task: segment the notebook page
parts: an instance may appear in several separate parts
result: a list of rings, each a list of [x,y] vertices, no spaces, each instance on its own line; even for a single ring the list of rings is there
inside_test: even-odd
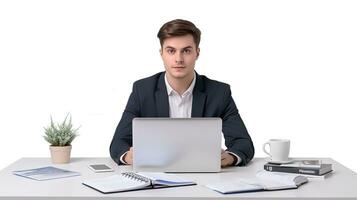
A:
[[[84,181],[83,183],[104,193],[112,192],[116,192],[129,190],[133,190],[143,188],[149,185],[150,185],[150,183],[138,180],[132,179],[122,175],[114,175],[107,177],[103,178],[88,180]]]
[[[256,177],[257,177],[264,180],[269,181],[280,182],[281,184],[290,185],[295,185],[296,187],[296,184],[294,180],[299,175],[285,173],[275,172],[270,172],[263,170],[261,170],[257,172]]]
[[[206,187],[225,194],[232,193],[242,192],[257,191],[264,190],[264,186],[260,185],[257,181],[245,179],[241,179],[239,180],[231,181],[219,182],[211,184],[206,185]]]
[[[154,184],[158,184],[170,186],[179,185],[193,184],[194,182],[191,181],[175,175],[171,174],[156,172],[140,172],[136,174],[146,177],[152,180]]]
[[[262,186],[263,186],[264,190],[278,190],[283,189],[296,188],[298,187],[294,184],[296,183],[287,183],[273,180],[257,178],[253,178],[255,179],[249,179],[253,182]]]

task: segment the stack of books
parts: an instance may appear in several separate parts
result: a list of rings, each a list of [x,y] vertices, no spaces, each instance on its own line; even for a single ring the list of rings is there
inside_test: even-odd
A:
[[[309,178],[319,178],[323,179],[329,175],[330,175],[333,170],[332,168],[332,164],[324,163],[323,164],[321,160],[294,160],[293,162],[285,164],[267,163],[263,166],[266,171],[277,172],[291,173],[303,175]]]

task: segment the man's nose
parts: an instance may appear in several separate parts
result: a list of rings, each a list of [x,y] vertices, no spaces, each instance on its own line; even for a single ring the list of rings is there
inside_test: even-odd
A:
[[[182,63],[183,61],[183,54],[181,52],[177,52],[179,53],[176,53],[175,59],[176,63]]]

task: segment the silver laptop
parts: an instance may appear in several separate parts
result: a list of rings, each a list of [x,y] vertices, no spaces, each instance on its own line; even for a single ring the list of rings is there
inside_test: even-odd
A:
[[[221,142],[222,122],[220,118],[135,118],[133,121],[133,165],[134,171],[178,172],[219,172],[221,169]]]

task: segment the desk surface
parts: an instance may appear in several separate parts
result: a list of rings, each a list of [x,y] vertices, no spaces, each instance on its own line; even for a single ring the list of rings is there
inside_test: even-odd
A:
[[[357,174],[334,160],[327,158],[323,158],[324,161],[332,163],[334,171],[332,175],[323,180],[313,180],[297,189],[277,191],[270,191],[224,195],[216,192],[204,186],[206,184],[213,183],[225,180],[232,180],[238,178],[249,178],[254,177],[256,171],[261,170],[265,161],[263,158],[254,158],[249,165],[245,167],[233,167],[224,169],[219,173],[190,173],[180,174],[178,175],[195,181],[199,185],[182,187],[148,190],[143,190],[130,192],[110,194],[102,194],[81,184],[82,180],[93,178],[108,176],[114,174],[132,170],[131,166],[118,166],[109,158],[72,158],[69,164],[56,165],[52,164],[49,158],[22,158],[1,171],[0,172],[0,199],[64,199],[116,199],[120,198],[131,199],[178,199],[243,199],[247,198],[252,199],[275,199],[279,198],[288,199],[357,199]],[[50,166],[49,165],[80,172],[81,176],[43,181],[36,181],[13,175],[12,171],[39,167]],[[115,172],[97,173],[92,172],[88,167],[89,164],[98,164],[103,163],[115,168]]]

